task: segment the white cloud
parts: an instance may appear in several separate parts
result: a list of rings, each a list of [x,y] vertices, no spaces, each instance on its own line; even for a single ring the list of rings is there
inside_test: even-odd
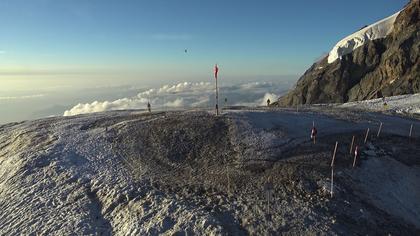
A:
[[[263,106],[267,105],[267,101],[269,98],[271,103],[272,103],[278,100],[279,96],[273,93],[266,93],[263,98],[259,100],[259,105]]]
[[[165,102],[165,106],[170,107],[182,107],[186,104],[184,104],[184,99],[182,98],[178,98],[173,101],[170,101],[166,103]]]
[[[5,54],[6,52],[7,51],[1,50],[0,49],[0,54]]]
[[[215,103],[215,91],[214,84],[210,82],[181,82],[183,83],[163,85],[159,88],[153,88],[140,92],[136,96],[129,98],[124,98],[113,101],[105,101],[101,102],[97,101],[91,103],[79,104],[64,112],[64,116],[68,116],[86,113],[107,111],[110,110],[133,109],[145,109],[149,101],[152,106],[152,110],[170,107],[213,107]],[[224,98],[228,98],[228,105],[236,104],[254,106],[261,105],[265,105],[265,101],[269,98],[273,101],[277,101],[277,96],[274,92],[278,91],[278,85],[272,83],[259,82],[249,83],[222,87],[219,91],[219,103],[224,106]]]
[[[15,96],[6,96],[0,97],[0,101],[3,100],[17,100],[30,99],[43,97],[46,95],[44,94],[34,94],[32,95]]]

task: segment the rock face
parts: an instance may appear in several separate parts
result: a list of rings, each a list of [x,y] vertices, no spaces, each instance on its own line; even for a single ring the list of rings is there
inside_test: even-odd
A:
[[[331,63],[328,63],[328,56],[313,64],[298,81],[296,87],[284,96],[280,98],[276,104],[282,106],[291,106],[299,104],[330,103],[338,103],[363,100],[385,96],[389,96],[416,93],[420,92],[420,62],[419,58],[420,44],[420,30],[419,11],[420,7],[419,0],[412,0],[400,13],[395,20],[392,32],[384,38],[368,41],[350,53],[345,55]]]

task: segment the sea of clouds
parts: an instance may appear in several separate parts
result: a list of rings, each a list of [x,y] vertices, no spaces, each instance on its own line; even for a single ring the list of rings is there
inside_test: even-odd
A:
[[[152,88],[142,91],[135,96],[122,98],[111,101],[96,101],[89,103],[80,103],[65,111],[63,116],[69,116],[87,113],[108,111],[111,110],[137,109],[145,109],[149,101],[153,109],[158,110],[169,109],[192,108],[209,108],[214,106],[215,102],[215,87],[214,83],[206,82],[180,82],[182,83],[164,85],[159,88]],[[219,102],[220,106],[228,105],[254,106],[266,105],[267,98],[275,102],[278,98],[288,87],[277,83],[269,82],[254,82],[250,83],[246,83],[219,87]],[[225,98],[228,100],[225,105]]]

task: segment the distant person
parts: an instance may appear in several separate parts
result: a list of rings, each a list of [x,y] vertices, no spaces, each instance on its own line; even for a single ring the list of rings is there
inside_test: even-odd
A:
[[[385,107],[386,109],[387,105],[386,100],[384,95],[382,98],[384,108]]]
[[[149,114],[151,111],[151,105],[149,101],[147,105],[148,110]]]
[[[269,100],[271,99],[267,99],[267,106],[270,106],[271,101]]]

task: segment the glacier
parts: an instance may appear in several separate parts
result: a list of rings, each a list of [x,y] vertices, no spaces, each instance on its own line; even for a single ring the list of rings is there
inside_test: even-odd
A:
[[[350,53],[357,48],[363,45],[367,42],[377,39],[384,38],[392,32],[394,27],[394,23],[397,17],[401,11],[400,11],[390,16],[375,23],[365,27],[354,33],[344,38],[337,43],[329,53],[328,58],[328,64],[332,63],[343,56]]]

